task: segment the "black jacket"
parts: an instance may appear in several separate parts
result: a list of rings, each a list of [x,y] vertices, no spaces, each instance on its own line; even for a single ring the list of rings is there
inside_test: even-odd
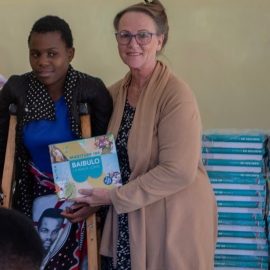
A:
[[[23,170],[28,158],[26,149],[24,148],[22,135],[23,127],[23,118],[25,110],[25,103],[28,86],[28,78],[27,74],[16,76],[11,76],[0,92],[0,178],[2,183],[2,176],[8,132],[9,120],[9,106],[14,103],[17,107],[16,147],[15,158],[15,182],[18,187],[22,181],[26,181]],[[106,133],[107,127],[112,111],[112,99],[104,84],[100,79],[84,74],[84,76],[79,76],[76,86],[73,90],[71,113],[76,122],[80,127],[80,116],[79,109],[80,103],[86,103],[91,110],[91,119],[92,135],[95,136]],[[16,187],[14,199],[15,205],[17,204],[15,200],[21,201],[20,200],[21,193],[16,192],[17,188]],[[78,138],[80,138],[80,134],[78,134]],[[70,128],[74,131],[72,127]],[[22,208],[18,206],[17,208]]]

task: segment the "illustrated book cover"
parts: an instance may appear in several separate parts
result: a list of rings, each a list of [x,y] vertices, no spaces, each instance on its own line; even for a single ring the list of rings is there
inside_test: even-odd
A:
[[[112,188],[121,185],[121,177],[116,149],[113,134],[108,134],[104,135],[83,139],[49,145],[49,150],[51,159],[52,169],[55,185],[56,183],[56,191],[59,199],[73,198],[81,196],[78,192],[78,189],[85,188]]]

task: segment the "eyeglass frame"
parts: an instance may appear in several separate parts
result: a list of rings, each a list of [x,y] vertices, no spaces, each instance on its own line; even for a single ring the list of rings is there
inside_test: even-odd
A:
[[[147,31],[140,31],[135,34],[132,34],[131,32],[124,30],[123,31],[117,32],[115,32],[116,39],[119,44],[122,45],[129,45],[133,38],[135,38],[136,42],[140,45],[145,45],[149,44],[152,40],[152,36],[155,35],[160,35],[157,33],[155,33]],[[145,43],[145,44],[140,42],[137,38],[139,34],[142,34],[140,33],[145,33],[150,34],[150,38],[149,42]],[[129,35],[129,41],[127,43],[123,43],[119,42],[118,35],[122,34],[120,33],[125,33]]]

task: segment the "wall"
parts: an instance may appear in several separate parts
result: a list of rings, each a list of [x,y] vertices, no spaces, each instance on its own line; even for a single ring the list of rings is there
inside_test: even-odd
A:
[[[171,66],[175,72],[190,84],[197,98],[202,116],[204,128],[268,129],[270,124],[269,116],[270,93],[269,89],[270,81],[270,56],[269,52],[270,44],[270,0],[163,0],[169,16],[170,30],[169,41],[161,59]],[[49,14],[59,15],[68,21],[73,31],[76,52],[76,56],[72,66],[82,71],[101,77],[107,85],[112,83],[124,75],[127,69],[119,59],[112,24],[113,16],[122,8],[138,1],[130,0],[109,0],[105,1],[93,0],[49,0],[45,1],[37,0],[0,0],[0,72],[7,77],[13,74],[20,74],[29,70],[27,40],[28,35],[34,21],[40,17]]]

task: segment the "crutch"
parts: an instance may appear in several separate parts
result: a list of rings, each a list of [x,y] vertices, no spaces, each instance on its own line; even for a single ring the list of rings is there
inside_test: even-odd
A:
[[[7,141],[5,157],[3,172],[2,179],[3,202],[3,206],[7,208],[11,208],[12,201],[12,197],[14,169],[15,144],[16,126],[17,121],[16,116],[17,108],[15,104],[11,104],[9,107],[10,118],[9,123],[9,128]]]
[[[97,236],[96,217],[95,213],[93,214],[87,218],[86,223],[87,238],[88,262],[88,270],[98,270],[98,253]],[[90,122],[91,118],[90,113],[90,108],[89,108],[87,103],[80,103],[79,109],[80,115],[81,128],[82,136],[83,138],[87,138],[91,137],[91,127]]]

